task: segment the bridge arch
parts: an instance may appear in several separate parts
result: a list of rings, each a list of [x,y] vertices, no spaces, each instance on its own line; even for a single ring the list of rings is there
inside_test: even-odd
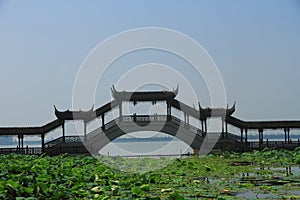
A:
[[[151,155],[162,155],[181,154],[192,153],[191,147],[184,142],[178,139],[177,138],[161,132],[145,131],[141,132],[137,132],[129,133],[114,140],[110,143],[105,146],[99,151],[99,155],[120,156],[129,156],[136,155],[134,156]]]
[[[199,151],[200,148],[203,142],[203,135],[200,129],[198,129],[187,124],[181,123],[183,122],[178,119],[172,116],[172,120],[160,121],[151,122],[151,123],[145,121],[136,123],[137,122],[128,121],[124,120],[119,123],[112,123],[108,128],[103,131],[101,128],[97,129],[90,134],[84,144],[89,151],[93,154],[98,154],[98,152],[108,144],[114,140],[129,133],[138,132],[148,131],[159,132],[175,137],[189,146],[195,151]]]

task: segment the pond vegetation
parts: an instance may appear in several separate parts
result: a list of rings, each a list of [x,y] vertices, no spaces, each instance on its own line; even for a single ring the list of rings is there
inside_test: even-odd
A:
[[[246,199],[254,199],[258,198],[269,199],[300,199],[300,147],[292,151],[264,149],[266,150],[246,153],[216,152],[201,158],[195,156],[173,159],[171,163],[169,158],[138,158],[104,157],[97,159],[90,156],[71,156],[65,155],[50,157],[45,155],[37,156],[19,155],[13,154],[0,156],[0,199],[127,199]],[[156,170],[143,173],[139,171],[141,166],[152,169],[158,162],[162,163],[169,162],[167,166]],[[118,170],[129,166],[135,168],[137,173]],[[113,168],[111,164],[115,164],[122,168],[117,169]],[[111,162],[109,166],[107,161]]]

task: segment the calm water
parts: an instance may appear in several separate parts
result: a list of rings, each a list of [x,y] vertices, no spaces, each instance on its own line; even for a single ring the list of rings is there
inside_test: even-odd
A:
[[[176,140],[175,141],[161,142],[118,142],[114,143],[114,142],[107,145],[102,149],[101,149],[99,153],[103,155],[109,155],[114,156],[121,155],[119,156],[138,155],[160,155],[179,154],[190,153],[193,151],[192,150],[188,145],[183,142]],[[0,145],[0,148],[16,148],[18,144],[14,145]],[[41,147],[41,145],[27,145],[30,147]],[[24,148],[26,148],[26,144],[24,144]]]
[[[171,154],[192,153],[192,149],[186,144],[184,142],[178,141],[171,141],[169,142],[143,142],[121,143],[111,143],[107,145],[102,149],[101,149],[99,153],[103,155],[110,155],[114,156],[119,155],[125,156],[126,155],[167,155]]]

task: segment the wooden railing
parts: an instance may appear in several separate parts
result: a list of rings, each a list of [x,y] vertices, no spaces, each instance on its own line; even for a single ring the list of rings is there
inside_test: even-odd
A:
[[[46,143],[45,144],[45,148],[49,148],[60,144],[63,143],[81,143],[83,138],[82,136],[66,136],[64,137],[60,137]]]
[[[170,117],[171,121],[177,125],[180,126],[185,126],[185,128],[187,128],[192,132],[196,134],[202,134],[202,130],[190,124],[186,124],[185,122],[174,116],[162,115],[130,115],[126,116],[123,116],[115,118],[117,119],[112,120],[104,125],[104,130],[107,130],[113,127],[118,123],[125,122],[145,123],[156,122],[166,122],[168,121],[168,117]],[[97,129],[95,130],[99,131],[101,130]],[[91,133],[94,132],[93,130]]]
[[[296,141],[291,141],[287,142],[281,141],[269,141],[269,140],[261,142],[257,141],[253,141],[249,142],[251,151],[252,150],[257,149],[271,148],[286,149],[293,149],[300,146],[300,141],[299,139]]]
[[[42,148],[40,147],[28,147],[28,146],[24,148],[0,148],[0,154],[8,154],[12,153],[19,154],[36,155],[42,154]]]

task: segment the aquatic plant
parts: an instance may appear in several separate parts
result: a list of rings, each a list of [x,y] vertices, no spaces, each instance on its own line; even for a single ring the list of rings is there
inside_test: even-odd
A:
[[[175,159],[167,166],[158,170],[142,173],[131,173],[111,168],[102,161],[108,157],[98,160],[90,156],[71,156],[65,155],[50,157],[45,155],[35,156],[8,154],[10,155],[0,155],[0,199],[125,199],[185,199],[210,198],[221,199],[244,198],[264,194],[266,198],[299,198],[300,184],[300,169],[296,166],[299,162],[300,147],[292,151],[280,151],[267,149],[263,151],[258,151],[243,153],[219,152],[215,154],[210,154],[202,158],[196,156],[180,159]],[[151,168],[154,161],[149,158],[126,159],[121,157],[114,157],[111,162],[131,164],[136,169],[145,164]],[[160,158],[160,162],[165,162],[167,158]]]

